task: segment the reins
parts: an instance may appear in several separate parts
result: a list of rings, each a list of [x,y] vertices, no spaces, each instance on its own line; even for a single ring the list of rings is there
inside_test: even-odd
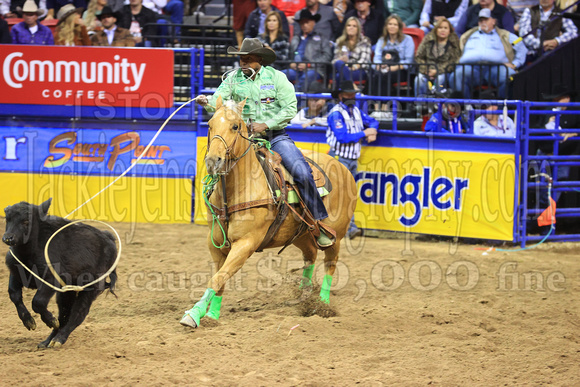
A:
[[[221,180],[222,186],[222,192],[224,207],[224,212],[226,228],[228,224],[228,205],[226,191],[226,176],[231,172],[238,162],[246,156],[252,147],[263,146],[267,148],[272,153],[269,141],[259,138],[253,138],[252,135],[246,137],[241,133],[242,130],[240,126],[231,145],[228,145],[225,139],[219,134],[213,135],[210,140],[208,131],[208,143],[206,152],[209,151],[212,140],[217,139],[223,143],[225,150],[227,167],[224,172],[213,174],[209,174],[204,177],[202,181],[202,192],[206,206],[210,212],[212,218],[212,222],[210,234],[213,246],[218,249],[231,246],[227,238],[226,232],[219,219],[220,217],[214,209],[215,206],[210,203],[209,199],[214,190],[217,183]],[[233,150],[237,141],[240,137],[248,142],[248,146],[241,156],[235,156]],[[222,233],[223,241],[218,247],[214,239],[215,224],[217,222]],[[228,109],[224,104],[221,108]]]

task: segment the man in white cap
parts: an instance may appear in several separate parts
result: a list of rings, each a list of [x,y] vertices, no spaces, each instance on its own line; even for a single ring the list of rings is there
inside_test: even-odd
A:
[[[34,0],[27,0],[24,4],[22,10],[24,21],[21,22],[13,26],[11,33],[13,44],[51,45],[54,45],[54,38],[50,29],[38,22],[38,18],[44,11],[39,10]]]
[[[451,77],[450,83],[455,90],[463,92],[464,98],[471,98],[472,87],[480,85],[482,80],[485,84],[498,88],[498,98],[507,98],[506,86],[510,76],[515,74],[517,68],[521,67],[525,62],[527,50],[524,44],[515,41],[520,39],[513,33],[496,27],[496,21],[491,15],[491,10],[486,8],[479,12],[478,26],[467,31],[460,37],[460,46],[463,52],[459,62],[466,66],[457,66],[455,72]]]

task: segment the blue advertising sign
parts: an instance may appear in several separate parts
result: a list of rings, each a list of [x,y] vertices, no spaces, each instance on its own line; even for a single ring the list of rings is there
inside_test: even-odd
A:
[[[176,177],[194,177],[196,170],[196,133],[192,131],[162,131],[150,148],[139,158],[157,131],[142,130],[88,129],[22,127],[10,127],[0,126],[0,171],[11,172],[116,176],[126,170],[133,163],[137,163],[127,176],[155,177],[171,178]]]

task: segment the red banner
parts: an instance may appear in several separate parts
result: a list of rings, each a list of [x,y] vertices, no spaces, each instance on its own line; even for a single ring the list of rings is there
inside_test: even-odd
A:
[[[64,105],[134,107],[147,107],[156,108],[173,106],[173,78],[174,58],[172,50],[162,49],[130,48],[44,46],[13,45],[0,45],[0,62],[2,66],[2,76],[0,80],[0,103],[15,104]]]

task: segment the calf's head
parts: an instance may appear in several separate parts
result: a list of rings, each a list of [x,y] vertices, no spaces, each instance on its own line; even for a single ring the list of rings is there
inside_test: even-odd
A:
[[[53,199],[49,199],[38,206],[30,204],[25,202],[21,202],[5,208],[6,222],[6,230],[1,241],[10,246],[23,245],[27,243],[35,227],[38,228],[38,224],[46,219],[48,210]]]

